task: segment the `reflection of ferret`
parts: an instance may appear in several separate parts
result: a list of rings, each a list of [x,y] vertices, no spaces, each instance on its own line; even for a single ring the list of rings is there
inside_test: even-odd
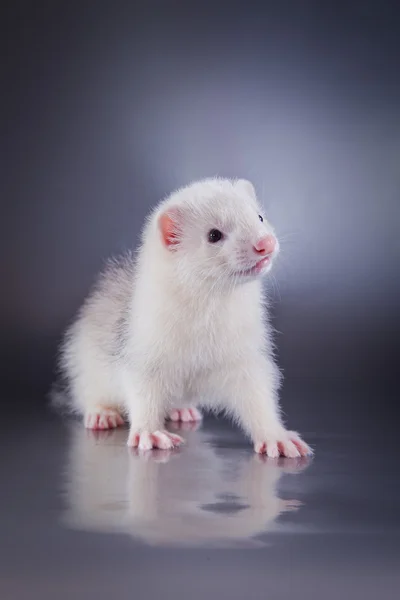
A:
[[[290,457],[309,454],[311,450],[296,433],[285,430],[280,417],[277,394],[280,376],[273,360],[269,327],[264,315],[261,277],[269,271],[278,249],[278,242],[269,223],[264,219],[252,184],[245,180],[210,179],[192,184],[175,192],[155,209],[145,225],[142,243],[136,259],[129,256],[109,264],[66,335],[61,355],[61,366],[69,382],[72,409],[83,414],[86,427],[97,429],[113,428],[123,423],[122,415],[127,413],[130,423],[129,445],[145,449],[155,447],[166,449],[180,444],[183,439],[164,430],[164,419],[169,416],[173,420],[197,420],[202,417],[195,405],[223,408],[233,416],[251,437],[256,451],[275,458],[280,454]]]
[[[281,514],[298,508],[300,503],[295,500],[281,500],[277,491],[280,478],[285,471],[297,473],[307,466],[307,458],[271,460],[265,457],[222,449],[215,451],[212,436],[207,430],[187,431],[187,445],[184,452],[165,451],[145,452],[136,449],[133,454],[126,451],[124,431],[120,430],[108,431],[86,431],[74,423],[65,484],[66,511],[63,516],[64,524],[75,529],[128,534],[141,539],[148,544],[227,546],[238,545],[251,548],[261,544],[253,538],[264,533],[285,529],[285,524],[275,522]],[[192,429],[195,424],[185,424],[179,426]]]

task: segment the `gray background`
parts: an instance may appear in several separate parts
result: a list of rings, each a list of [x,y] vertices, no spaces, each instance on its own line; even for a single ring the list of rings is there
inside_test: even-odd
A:
[[[7,391],[4,402],[17,397],[33,407],[43,403],[53,376],[55,352],[62,331],[83,299],[105,258],[135,245],[147,210],[174,188],[198,178],[213,175],[247,177],[254,182],[281,239],[282,253],[270,284],[280,363],[285,372],[284,406],[298,426],[347,429],[366,423],[391,426],[397,413],[396,381],[400,327],[399,313],[400,55],[399,17],[395,2],[294,2],[230,3],[147,2],[9,2],[2,20],[3,55],[1,218],[1,384]]]
[[[394,600],[399,598],[398,388],[397,377],[400,348],[399,284],[400,243],[400,27],[398,2],[353,1],[173,2],[169,0],[110,1],[11,0],[3,3],[0,16],[2,127],[0,131],[0,372],[2,423],[0,442],[0,597],[6,600],[93,598],[155,598],[301,600],[349,598]],[[53,379],[56,349],[61,333],[79,306],[105,258],[136,244],[145,213],[163,196],[191,180],[216,174],[253,180],[279,233],[283,250],[269,287],[280,362],[286,376],[282,399],[289,426],[298,429],[315,449],[315,459],[299,473],[297,461],[263,461],[227,420],[207,417],[199,432],[182,432],[188,443],[165,464],[157,463],[157,452],[143,457],[127,451],[125,430],[94,433],[45,409],[46,395]],[[246,513],[260,543],[213,549],[211,533],[201,548],[147,546],[137,532],[156,534],[173,520],[179,538],[181,522],[203,536],[203,519],[212,514],[222,520],[232,516],[232,534]],[[64,513],[85,510],[90,521],[121,518],[122,532],[117,536],[100,529],[68,529]],[[284,514],[271,524],[263,510],[275,496],[302,504],[298,511]],[[128,512],[131,504],[144,508],[130,533]]]

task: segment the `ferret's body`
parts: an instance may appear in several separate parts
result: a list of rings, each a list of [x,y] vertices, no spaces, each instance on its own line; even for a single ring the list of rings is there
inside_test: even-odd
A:
[[[71,407],[84,415],[85,425],[91,428],[106,428],[121,425],[126,414],[131,426],[128,444],[145,449],[153,447],[168,448],[181,443],[181,438],[164,430],[164,420],[169,417],[175,420],[196,420],[201,418],[197,405],[226,409],[253,438],[256,450],[271,455],[296,456],[309,453],[310,449],[295,433],[285,431],[280,419],[277,398],[280,376],[273,359],[271,338],[263,300],[261,275],[269,269],[278,247],[270,225],[263,221],[253,187],[248,182],[213,179],[196,183],[177,191],[159,205],[149,218],[144,228],[142,244],[136,256],[129,255],[109,264],[66,335],[61,355],[61,366],[69,381]]]

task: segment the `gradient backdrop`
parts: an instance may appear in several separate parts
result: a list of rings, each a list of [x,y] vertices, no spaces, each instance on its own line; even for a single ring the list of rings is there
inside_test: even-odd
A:
[[[270,284],[280,363],[287,377],[282,396],[290,424],[301,429],[347,430],[365,425],[387,427],[396,423],[398,391],[395,386],[400,352],[400,234],[400,30],[397,3],[381,1],[319,2],[181,2],[155,1],[97,2],[10,1],[1,21],[3,49],[1,197],[1,385],[7,392],[2,402],[22,400],[31,407],[43,404],[52,379],[56,347],[61,333],[83,299],[104,259],[137,243],[142,222],[150,207],[176,187],[210,174],[252,179],[281,238],[282,253]]]

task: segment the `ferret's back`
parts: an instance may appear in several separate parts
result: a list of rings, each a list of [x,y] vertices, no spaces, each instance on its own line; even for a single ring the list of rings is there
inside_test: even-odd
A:
[[[132,252],[108,261],[79,312],[77,317],[68,330],[66,334],[61,357],[61,366],[66,375],[73,376],[79,367],[75,363],[91,353],[100,354],[105,358],[117,358],[122,354],[128,333],[128,320],[134,283],[135,261]]]

